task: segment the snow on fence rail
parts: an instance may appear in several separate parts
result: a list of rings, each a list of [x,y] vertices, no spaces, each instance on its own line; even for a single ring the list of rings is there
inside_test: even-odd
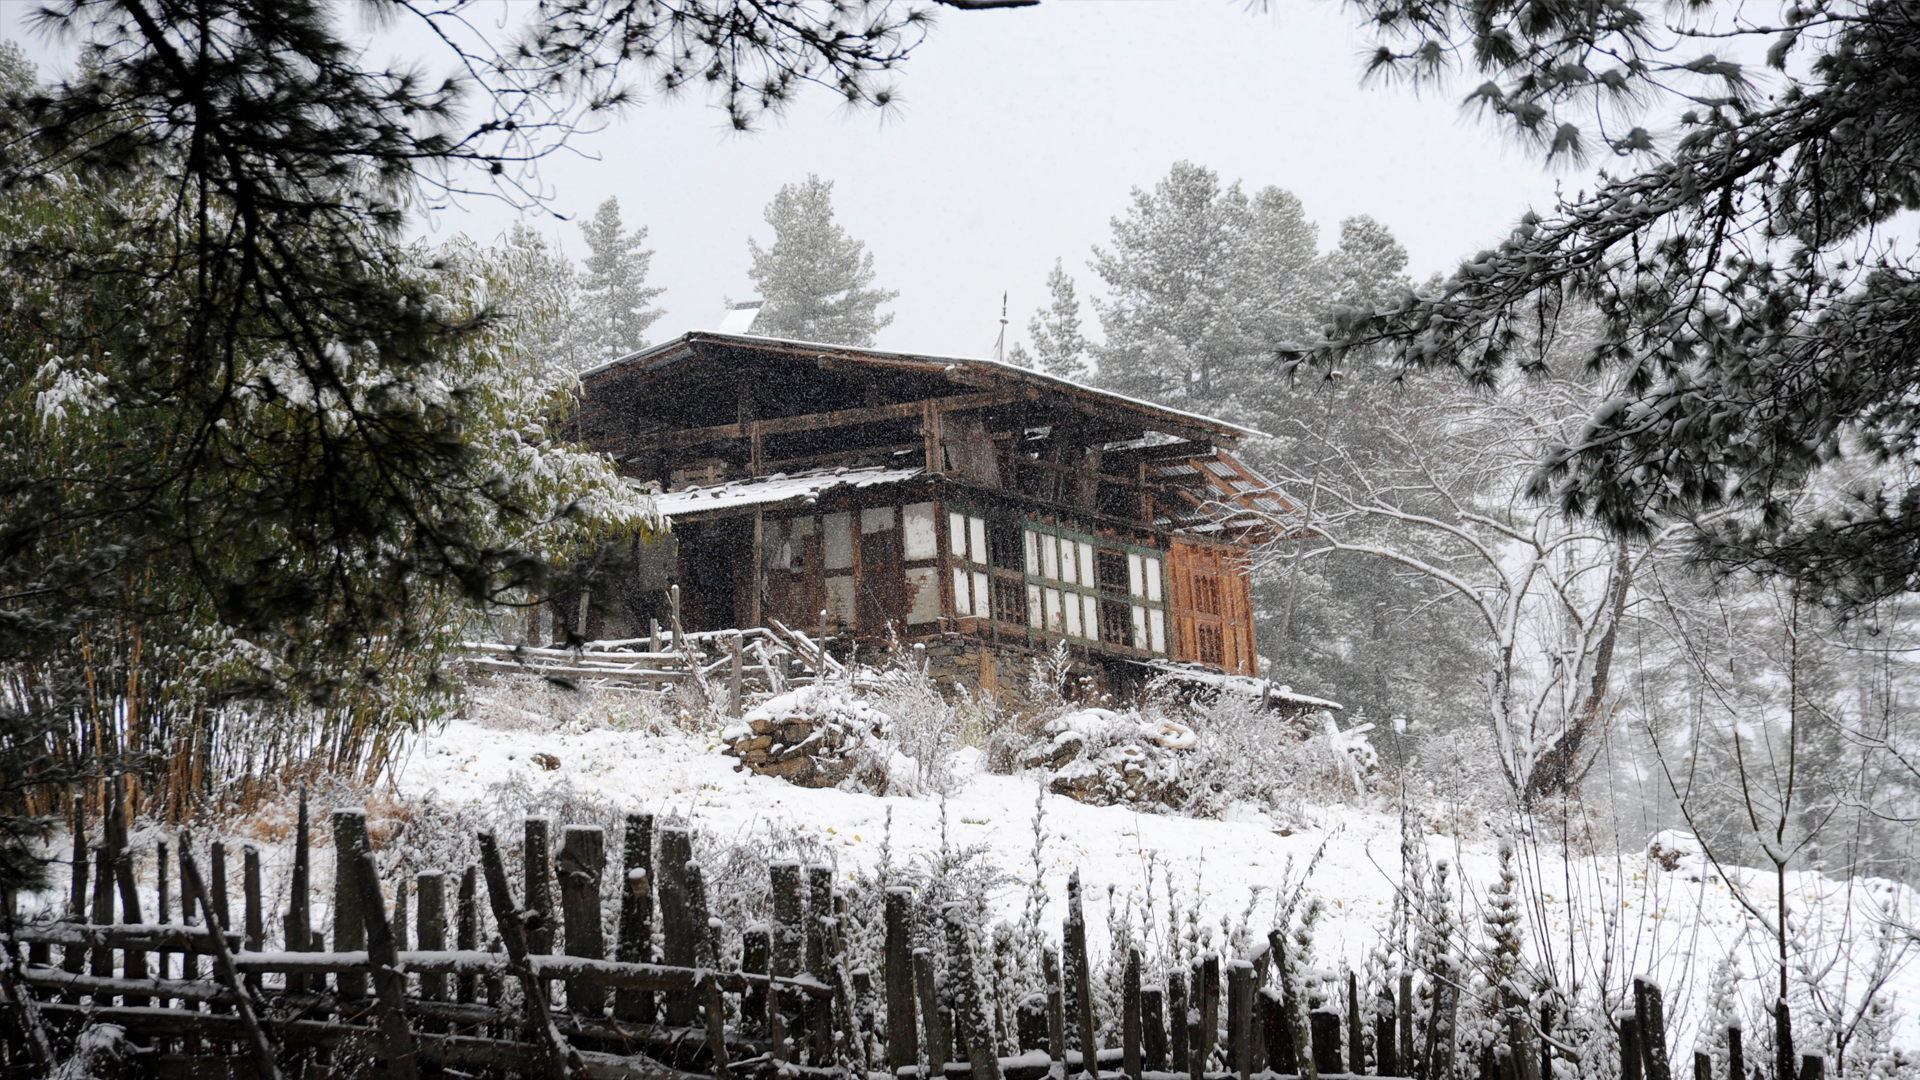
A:
[[[77,815],[69,918],[0,933],[0,1074],[45,1077],[107,1024],[121,1031],[120,1066],[130,1075],[213,1077],[480,1075],[555,1078],[914,1080],[932,1074],[951,1080],[1248,1080],[1260,1077],[1376,1074],[1450,1080],[1457,994],[1442,986],[1431,1009],[1415,1009],[1410,976],[1373,988],[1348,975],[1344,1007],[1312,1010],[1268,983],[1287,942],[1278,930],[1253,957],[1208,956],[1156,986],[1143,982],[1140,950],[1127,955],[1117,1047],[1092,1047],[1094,995],[1077,872],[1071,878],[1061,949],[1042,948],[1045,994],[995,1001],[958,907],[935,913],[941,937],[915,945],[916,896],[905,886],[886,890],[881,972],[850,966],[847,907],[828,866],[771,863],[773,923],[744,928],[739,967],[722,968],[719,919],[709,919],[707,879],[687,831],[635,813],[625,819],[615,940],[605,942],[600,879],[610,871],[601,827],[564,827],[556,851],[547,819],[526,819],[520,894],[516,894],[495,835],[479,833],[480,862],[451,875],[433,870],[395,881],[390,915],[360,809],[332,812],[335,867],[333,947],[310,924],[308,810],[301,798],[287,910],[270,914],[284,947],[269,950],[257,851],[244,851],[239,919],[232,919],[225,848],[207,845],[208,875],[189,834],[179,835],[179,921],[170,910],[166,844],[158,844],[159,921],[143,920],[123,823],[116,816],[91,850]],[[1659,989],[1639,982],[1635,1012],[1621,1018],[1622,1077],[1671,1080]],[[1537,1039],[1520,1009],[1508,1044],[1486,1058],[1481,1080],[1534,1080],[1553,1075],[1552,1042]],[[1797,1080],[1819,1080],[1820,1058],[1808,1057]],[[1745,1080],[1735,1029],[1731,1080]],[[1695,1080],[1712,1080],[1705,1055],[1695,1055]]]

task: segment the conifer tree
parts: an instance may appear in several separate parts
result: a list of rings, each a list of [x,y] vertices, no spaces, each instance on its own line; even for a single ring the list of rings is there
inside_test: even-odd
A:
[[[1087,372],[1085,360],[1089,344],[1081,333],[1080,307],[1073,280],[1064,270],[1062,260],[1056,259],[1056,264],[1046,280],[1051,299],[1049,306],[1036,311],[1028,325],[1039,369],[1064,378],[1082,378]]]
[[[516,323],[519,338],[526,344],[534,363],[543,371],[573,372],[600,359],[598,352],[584,352],[582,342],[583,321],[578,310],[580,280],[570,260],[560,248],[536,230],[518,222],[509,231],[499,252],[505,260],[500,268],[510,290],[500,299],[505,314]]]
[[[874,288],[873,255],[835,221],[831,198],[833,183],[810,173],[804,182],[783,186],[764,212],[764,220],[774,228],[774,242],[766,249],[749,237],[752,265],[747,274],[760,290],[764,302],[753,328],[763,335],[837,344],[871,346],[878,331],[891,324],[893,315],[879,313],[880,306],[898,297],[898,292]]]
[[[653,252],[645,248],[646,227],[624,232],[617,198],[610,198],[599,206],[593,218],[580,225],[589,250],[580,282],[580,357],[585,364],[603,363],[646,347],[645,329],[665,313],[647,305],[666,290],[645,284]]]

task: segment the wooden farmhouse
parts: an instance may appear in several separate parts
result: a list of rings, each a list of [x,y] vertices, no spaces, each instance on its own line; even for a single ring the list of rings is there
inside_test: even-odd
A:
[[[1247,556],[1283,505],[1231,451],[1258,433],[1230,423],[1136,400],[1008,364],[696,331],[584,373],[578,436],[616,458],[625,476],[652,488],[673,529],[669,540],[607,563],[589,595],[588,637],[639,636],[652,618],[664,618],[666,588],[678,583],[687,631],[781,624],[811,634],[823,626],[841,642],[921,641],[960,648],[983,681],[1065,641],[1077,663],[1109,683],[1137,681],[1142,664],[1195,663],[1226,674],[1257,675]]]

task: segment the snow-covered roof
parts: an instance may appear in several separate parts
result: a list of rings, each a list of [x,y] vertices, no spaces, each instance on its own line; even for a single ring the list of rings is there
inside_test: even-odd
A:
[[[1296,693],[1287,685],[1274,685],[1270,681],[1246,676],[1224,674],[1193,664],[1164,661],[1151,661],[1145,665],[1183,682],[1218,687],[1244,696],[1282,702],[1303,708],[1342,711],[1343,706],[1333,701]]]
[[[1100,399],[1240,437],[1269,438],[1266,433],[1228,421],[1139,399],[1021,366],[987,358],[942,356],[899,352],[844,345],[699,330],[580,372],[582,380],[615,368],[635,364],[643,366],[686,349],[699,342],[739,345],[817,350],[853,360],[900,361],[943,366],[955,373],[964,368],[985,369],[1018,379]]]
[[[823,469],[790,474],[780,473],[705,487],[694,486],[652,497],[660,513],[669,518],[683,515],[799,501],[807,503],[830,491],[844,487],[863,488],[902,482],[920,476],[925,470],[920,467],[900,469],[880,467]]]

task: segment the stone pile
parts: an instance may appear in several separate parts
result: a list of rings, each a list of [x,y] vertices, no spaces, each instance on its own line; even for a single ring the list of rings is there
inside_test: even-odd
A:
[[[726,753],[741,760],[736,768],[777,777],[799,786],[816,788],[835,787],[850,777],[877,752],[890,752],[891,717],[856,698],[849,687],[832,683],[807,686],[773,698],[747,713],[740,722],[722,732]]]
[[[1039,738],[1021,757],[1022,766],[1046,770],[1051,792],[1093,805],[1159,805],[1175,808],[1184,804],[1192,778],[1189,757],[1199,741],[1194,730],[1166,719],[1143,720],[1138,714],[1093,708],[1073,711],[1046,723]]]

